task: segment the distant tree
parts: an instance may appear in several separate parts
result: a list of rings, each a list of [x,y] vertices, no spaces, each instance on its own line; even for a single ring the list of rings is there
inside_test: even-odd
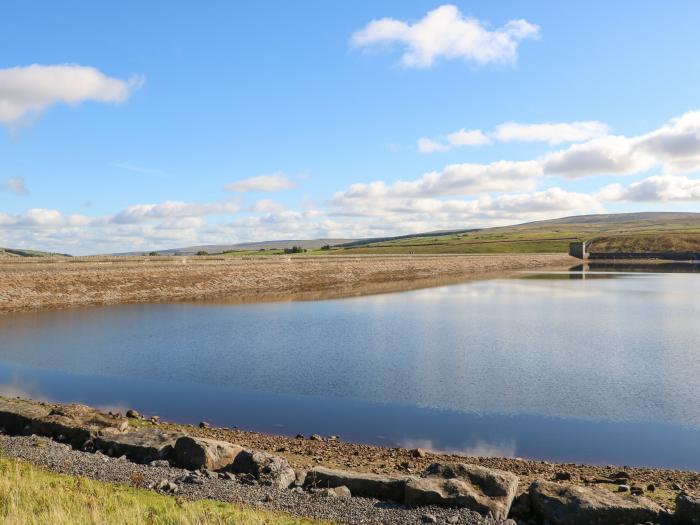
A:
[[[331,246],[329,245],[323,245],[321,248],[321,250],[330,250],[331,248]]]
[[[152,251],[147,254],[150,256],[158,256],[162,255],[160,253],[155,251]]]
[[[201,250],[195,253],[197,254],[195,255],[200,256],[205,256],[210,254],[208,252],[204,250]]]
[[[286,248],[284,249],[284,253],[288,254],[303,253],[308,251],[300,246],[294,246],[291,248]]]

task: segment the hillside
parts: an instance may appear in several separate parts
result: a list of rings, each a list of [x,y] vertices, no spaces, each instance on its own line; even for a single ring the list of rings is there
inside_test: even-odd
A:
[[[428,235],[417,235],[378,240],[358,241],[340,246],[332,252],[367,254],[392,253],[480,253],[484,254],[507,253],[548,253],[567,252],[569,242],[580,240],[591,240],[604,235],[608,246],[615,245],[623,250],[632,251],[629,247],[641,245],[634,240],[641,238],[650,251],[655,246],[695,247],[700,250],[700,213],[650,213],[608,214],[579,216],[527,223],[518,225],[474,230],[466,230]],[[670,241],[670,235],[677,240],[676,244]],[[619,237],[618,241],[611,240]]]
[[[252,242],[233,244],[201,245],[154,251],[156,252],[129,252],[113,254],[111,255],[123,256],[145,255],[151,253],[162,255],[194,255],[199,252],[206,252],[210,254],[218,254],[230,252],[249,252],[282,250],[296,246],[310,250],[318,249],[325,245],[334,246],[354,241],[351,239],[337,239],[322,239],[298,240],[298,239]]]
[[[0,247],[0,258],[17,257],[37,257],[60,256],[68,257],[71,255],[63,254],[53,253],[35,250],[22,249],[18,249],[4,248]]]

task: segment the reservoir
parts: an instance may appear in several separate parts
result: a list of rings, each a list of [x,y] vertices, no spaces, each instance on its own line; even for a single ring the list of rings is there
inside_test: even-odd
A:
[[[316,433],[387,446],[419,446],[435,450],[576,462],[700,469],[700,275],[689,273],[570,272],[538,273],[403,292],[334,300],[232,304],[213,302],[125,305],[0,315],[0,393],[62,402],[78,402],[121,411],[131,408],[172,421],[194,423],[205,420],[215,425],[291,435]]]

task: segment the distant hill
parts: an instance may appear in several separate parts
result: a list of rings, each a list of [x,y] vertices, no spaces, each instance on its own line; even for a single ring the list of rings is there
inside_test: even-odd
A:
[[[653,238],[683,235],[683,245],[687,246],[696,242],[700,243],[700,213],[646,212],[634,213],[585,215],[533,222],[510,226],[413,235],[382,239],[372,239],[357,241],[338,247],[335,252],[342,251],[346,253],[483,253],[549,253],[566,252],[571,241],[588,240],[605,235],[609,244],[614,244],[610,237],[626,236],[626,242],[631,243],[634,238],[643,235],[645,246],[669,245]],[[682,245],[678,240],[674,245]]]
[[[0,247],[0,257],[40,257],[57,256],[70,257],[70,255],[40,251],[36,250],[4,248]]]
[[[297,246],[307,249],[317,249],[327,245],[331,246],[335,246],[352,241],[352,239],[328,239],[294,240],[286,240],[266,241],[232,244],[206,245],[192,246],[188,247],[160,250],[153,252],[144,251],[138,252],[131,252],[112,254],[119,256],[125,256],[142,255],[150,253],[157,253],[161,255],[193,255],[199,252],[206,252],[210,254],[217,254],[234,251],[242,251],[281,250]]]

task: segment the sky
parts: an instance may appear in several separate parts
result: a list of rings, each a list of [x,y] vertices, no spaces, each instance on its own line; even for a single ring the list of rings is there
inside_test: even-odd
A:
[[[452,3],[400,0],[333,2],[322,0],[239,2],[119,1],[115,2],[7,0],[0,23],[0,246],[89,254],[276,239],[355,238],[502,225],[587,213],[642,211],[700,211],[700,3],[692,1],[457,1]]]

